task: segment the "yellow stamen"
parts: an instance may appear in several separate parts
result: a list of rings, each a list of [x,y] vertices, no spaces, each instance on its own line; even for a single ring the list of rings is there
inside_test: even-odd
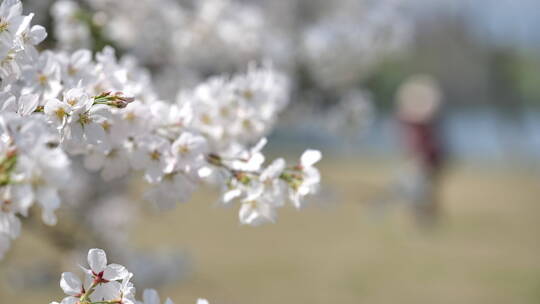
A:
[[[153,160],[158,161],[160,159],[161,155],[161,153],[159,151],[155,150],[150,153],[150,158]]]
[[[38,76],[38,80],[39,84],[43,86],[47,83],[48,79],[46,75],[42,74],[39,74]]]

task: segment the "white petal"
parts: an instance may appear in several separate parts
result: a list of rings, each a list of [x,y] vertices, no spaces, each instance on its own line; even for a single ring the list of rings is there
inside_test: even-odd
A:
[[[269,179],[273,179],[278,177],[283,171],[286,165],[286,163],[284,159],[283,158],[279,158],[275,160],[261,173],[260,178],[261,181],[265,181]]]
[[[94,273],[98,274],[104,270],[107,264],[107,260],[105,252],[101,249],[93,248],[95,249],[90,249],[88,253],[88,263],[91,269]]]
[[[110,264],[105,268],[104,272],[103,277],[105,280],[114,281],[123,279],[128,276],[129,273],[125,267],[121,265],[115,264]]]
[[[74,52],[71,57],[71,61],[73,65],[76,69],[80,69],[81,68],[85,65],[90,62],[92,56],[90,51],[88,50],[83,49]]]
[[[152,289],[145,289],[143,293],[143,300],[144,304],[160,304],[160,301],[159,296],[156,290]]]
[[[165,304],[174,304],[174,302],[169,298],[167,298],[164,303]]]
[[[16,112],[17,110],[17,104],[16,99],[15,97],[11,95],[6,93],[6,95],[3,94],[1,97],[5,100],[4,101],[1,107],[2,112]],[[7,95],[8,95],[7,99],[6,96]]]
[[[244,170],[249,171],[258,171],[263,163],[264,163],[265,159],[264,155],[261,153],[254,153],[249,160],[244,166]]]
[[[300,194],[296,191],[291,191],[289,195],[289,198],[292,204],[298,209],[300,209],[302,206],[301,198],[302,198]]]
[[[77,122],[70,124],[70,138],[73,142],[76,145],[80,145],[82,142],[82,140],[84,132],[83,127]]]
[[[100,124],[94,123],[91,123],[84,125],[84,132],[86,136],[87,142],[93,144],[97,144],[105,140],[106,134],[103,128]]]
[[[19,108],[18,112],[23,116],[29,115],[33,113],[36,109],[39,103],[39,95],[35,94],[26,94],[28,95],[24,95],[19,98]]]
[[[321,159],[322,155],[320,151],[316,150],[307,150],[302,154],[300,164],[304,167],[309,167],[313,165],[319,161]]]
[[[159,182],[165,173],[161,166],[158,165],[160,164],[149,164],[151,165],[147,167],[145,174],[145,178],[149,181],[147,182],[154,183]]]
[[[19,218],[12,213],[8,213],[0,212],[0,234],[3,234],[8,236],[13,239],[17,237],[20,233],[21,225]]]
[[[27,215],[28,210],[34,202],[35,195],[31,185],[27,184],[20,184],[14,186],[11,188],[13,197],[17,202],[20,208],[19,212],[25,216]]]
[[[205,299],[200,298],[197,300],[197,304],[209,304],[209,302]]]
[[[49,99],[45,104],[44,109],[44,113],[48,115],[51,120],[56,122],[61,123],[63,119],[61,120],[59,116],[57,115],[57,111],[61,108],[63,109],[66,114],[69,110],[67,105],[57,99]]]
[[[209,167],[205,167],[207,166],[199,168],[197,172],[199,177],[201,178],[205,178],[210,176],[213,172],[213,170]]]
[[[276,214],[275,209],[271,206],[262,202],[258,201],[254,202],[243,203],[241,208],[239,212],[239,219],[242,224],[248,224],[253,226],[257,226],[266,223],[271,222],[275,222]]]
[[[41,42],[47,37],[47,33],[44,27],[40,25],[34,25],[30,30],[30,35],[31,41],[33,45],[39,44]]]
[[[251,153],[256,153],[262,150],[267,143],[267,139],[264,137],[262,138],[261,138],[257,144],[251,149]]]
[[[234,199],[238,197],[242,194],[242,191],[239,189],[231,189],[223,194],[222,201],[226,204],[230,202]]]
[[[79,299],[74,297],[67,297],[63,299],[60,304],[77,304]]]
[[[251,203],[245,203],[243,204],[242,204],[240,209],[239,212],[239,220],[241,224],[251,224],[251,223],[254,219],[256,217],[255,210],[251,205]]]
[[[47,210],[43,210],[42,215],[42,221],[46,224],[50,226],[52,226],[56,225],[57,221],[57,218],[54,212]]]
[[[254,185],[247,190],[246,197],[242,200],[245,202],[254,201],[258,199],[263,194],[264,190],[264,185],[260,183],[256,183],[258,184]]]
[[[82,291],[82,283],[80,280],[77,276],[70,272],[65,272],[61,274],[60,286],[65,294],[72,296],[76,296],[80,294]]]
[[[61,203],[58,193],[57,189],[52,187],[43,186],[38,188],[36,191],[36,199],[44,210],[53,211],[59,208]]]
[[[308,167],[304,172],[304,183],[309,185],[316,184],[320,182],[320,174],[317,168],[313,167]]]
[[[111,282],[103,283],[99,284],[95,289],[95,290],[90,297],[90,299],[94,302],[101,301],[105,300],[106,301],[114,300],[119,298],[121,293],[121,285],[119,282],[113,281],[109,281]]]

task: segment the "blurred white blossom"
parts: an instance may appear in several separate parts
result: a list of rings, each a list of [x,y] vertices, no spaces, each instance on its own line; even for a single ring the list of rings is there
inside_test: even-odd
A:
[[[46,224],[56,224],[54,212],[61,206],[60,191],[74,192],[70,187],[70,156],[82,155],[86,169],[100,172],[101,177],[107,181],[119,178],[133,171],[141,171],[148,184],[144,197],[161,209],[167,209],[187,200],[202,182],[215,181],[219,182],[228,203],[234,198],[241,202],[240,222],[251,224],[275,220],[277,207],[283,206],[286,195],[277,192],[290,192],[293,203],[298,206],[300,198],[313,191],[315,180],[311,166],[304,166],[300,169],[284,168],[282,173],[264,168],[264,157],[261,151],[266,141],[264,137],[276,123],[277,116],[289,103],[289,78],[268,64],[249,66],[246,72],[230,76],[215,76],[191,89],[182,89],[175,103],[161,100],[154,88],[150,73],[139,65],[136,59],[128,55],[117,58],[114,48],[108,46],[93,56],[91,51],[82,49],[70,37],[82,37],[77,33],[68,33],[80,25],[80,7],[67,0],[57,2],[52,9],[58,30],[69,31],[59,35],[59,44],[75,43],[59,51],[49,50],[38,52],[35,47],[46,35],[42,27],[29,24],[33,15],[23,16],[21,1],[5,0],[0,6],[0,50],[5,47],[7,56],[0,67],[0,200],[0,254],[20,232],[20,216],[27,216],[29,208],[36,202],[43,210],[42,217]],[[233,5],[226,1],[218,1],[200,8],[201,18],[211,21],[225,13],[223,5]],[[109,2],[95,3],[96,7]],[[237,195],[230,196],[231,191],[236,191]]]

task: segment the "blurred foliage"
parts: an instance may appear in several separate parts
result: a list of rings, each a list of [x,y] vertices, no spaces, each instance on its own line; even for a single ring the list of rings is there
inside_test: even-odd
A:
[[[94,22],[92,13],[90,10],[82,8],[78,12],[76,16],[77,19],[83,22],[87,25],[90,30],[93,40],[92,51],[95,53],[102,50],[106,46],[113,46],[120,57],[122,53],[118,46],[111,40],[106,37],[103,32],[103,27],[99,25]]]
[[[124,52],[115,42],[107,38],[104,32],[105,29],[94,21],[94,15],[90,7],[83,1],[76,1],[77,4],[80,5],[80,9],[75,16],[76,19],[88,25],[93,40],[92,47],[93,53],[99,52],[106,46],[113,46],[117,55],[121,56]],[[40,17],[43,19],[41,23],[47,30],[47,38],[38,46],[40,50],[53,49],[57,43],[57,38],[56,38],[51,14],[46,14]]]
[[[540,104],[540,53],[525,52],[522,54],[517,54],[506,58],[508,61],[508,68],[507,72],[509,76],[509,80],[512,81],[513,89],[515,89],[524,100],[526,102]]]
[[[392,106],[395,93],[401,82],[412,74],[423,73],[431,74],[438,80],[451,107],[465,107],[480,103],[487,104],[506,110],[510,108],[517,111],[523,106],[540,105],[540,51],[532,49],[524,49],[517,47],[504,47],[491,44],[473,38],[468,28],[462,26],[456,27],[455,23],[442,21],[437,29],[419,31],[416,36],[417,41],[410,51],[384,61],[376,67],[374,71],[365,81],[362,85],[371,90],[378,105],[382,109],[387,109]]]
[[[365,83],[365,87],[371,91],[379,109],[387,109],[392,107],[395,93],[400,84],[405,80],[410,73],[410,67],[407,67],[405,60],[397,60],[395,59],[386,61],[379,65],[375,72],[366,79]]]

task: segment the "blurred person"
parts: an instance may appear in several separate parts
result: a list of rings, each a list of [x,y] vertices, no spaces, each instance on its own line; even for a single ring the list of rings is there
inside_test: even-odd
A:
[[[414,216],[418,223],[423,226],[434,224],[440,214],[440,204],[438,196],[438,191],[442,172],[444,165],[444,152],[441,137],[438,126],[441,114],[442,93],[435,79],[427,75],[414,75],[405,81],[397,91],[396,100],[396,114],[399,125],[400,134],[407,158],[405,168],[400,175],[400,187],[404,199],[411,205]]]

